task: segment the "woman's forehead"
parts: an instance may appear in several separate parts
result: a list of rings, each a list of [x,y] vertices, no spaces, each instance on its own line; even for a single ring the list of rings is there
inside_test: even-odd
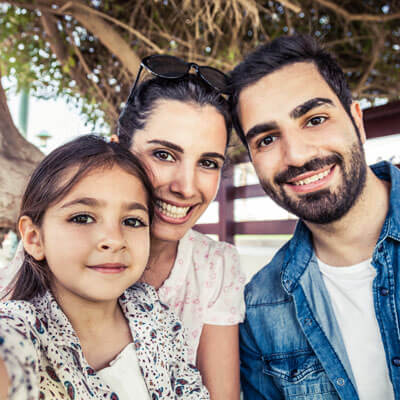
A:
[[[207,151],[215,151],[217,149],[223,152],[226,145],[227,134],[225,122],[223,115],[213,106],[208,104],[202,105],[192,102],[186,102],[175,100],[161,100],[153,109],[146,122],[145,126],[142,130],[135,132],[132,145],[134,149],[139,146],[155,141],[168,141],[184,147],[194,143],[203,149],[207,147]]]

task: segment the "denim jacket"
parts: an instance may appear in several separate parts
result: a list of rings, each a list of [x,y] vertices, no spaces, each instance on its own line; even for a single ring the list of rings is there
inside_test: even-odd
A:
[[[241,381],[245,400],[273,399],[316,400],[359,399],[350,364],[336,319],[313,250],[311,233],[301,220],[297,225],[293,238],[281,248],[270,263],[254,276],[245,289],[246,317],[240,328],[241,370]],[[375,174],[380,178],[391,182],[390,207],[372,256],[372,263],[377,273],[373,283],[373,295],[376,315],[386,355],[387,363],[396,399],[400,399],[400,286],[400,170],[385,161],[371,167]],[[373,373],[374,365],[366,366]]]

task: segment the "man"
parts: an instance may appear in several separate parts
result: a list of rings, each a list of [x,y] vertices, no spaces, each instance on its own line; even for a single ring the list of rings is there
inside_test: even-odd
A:
[[[343,73],[331,57],[307,36],[281,37],[259,48],[233,70],[233,111],[237,130],[247,147],[264,191],[277,203],[300,218],[292,239],[280,249],[271,262],[258,273],[246,287],[246,319],[241,328],[241,361],[242,384],[245,400],[289,398],[297,400],[358,399],[388,400],[400,397],[400,270],[400,171],[388,163],[381,163],[369,168],[366,164],[363,149],[365,134],[360,106],[352,100]]]

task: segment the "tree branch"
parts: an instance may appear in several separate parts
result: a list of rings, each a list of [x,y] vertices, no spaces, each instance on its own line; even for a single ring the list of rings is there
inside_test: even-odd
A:
[[[400,19],[400,13],[397,13],[385,15],[363,14],[352,14],[347,11],[343,8],[336,4],[335,4],[328,0],[314,0],[318,3],[323,6],[330,9],[348,21],[378,22],[381,23],[386,22],[397,19]]]

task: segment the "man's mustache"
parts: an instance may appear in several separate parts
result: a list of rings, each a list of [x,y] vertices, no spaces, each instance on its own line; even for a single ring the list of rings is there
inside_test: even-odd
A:
[[[329,165],[334,164],[342,164],[343,158],[337,154],[333,154],[324,158],[316,158],[311,160],[307,162],[301,167],[290,166],[284,171],[276,175],[274,180],[276,184],[282,184],[287,182],[287,181],[307,172],[319,170]]]

